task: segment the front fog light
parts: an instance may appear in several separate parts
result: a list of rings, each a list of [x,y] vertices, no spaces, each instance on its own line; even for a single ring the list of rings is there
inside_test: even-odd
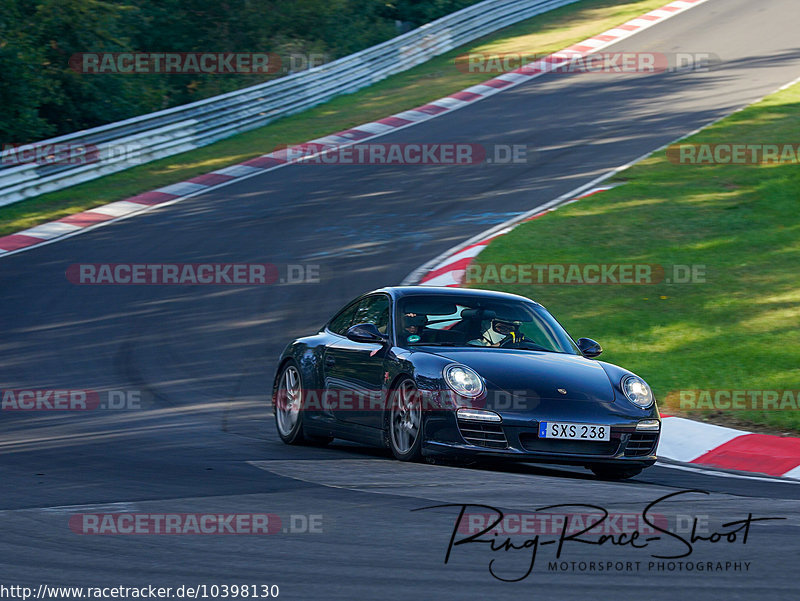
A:
[[[655,431],[659,430],[660,426],[659,420],[653,419],[646,420],[639,421],[636,427],[636,431]]]
[[[491,411],[462,408],[457,411],[457,418],[463,420],[489,422],[501,422],[502,420],[500,415]]]

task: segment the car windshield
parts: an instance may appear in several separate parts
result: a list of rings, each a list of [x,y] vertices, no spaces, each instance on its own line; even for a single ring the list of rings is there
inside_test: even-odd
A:
[[[575,354],[581,354],[570,337],[552,316],[542,307],[531,302],[492,298],[487,296],[439,295],[416,295],[401,298],[398,304],[397,327],[399,345],[406,346],[493,347]]]

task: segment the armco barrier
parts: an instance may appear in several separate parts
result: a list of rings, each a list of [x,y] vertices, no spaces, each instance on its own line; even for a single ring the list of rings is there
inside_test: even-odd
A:
[[[293,114],[322,103],[338,95],[353,92],[487,34],[540,13],[580,0],[485,0],[380,44],[314,68],[219,96],[35,143],[31,147],[60,144],[73,148],[90,147],[97,159],[80,164],[38,164],[32,161],[12,165],[12,151],[7,150],[0,154],[0,206],[64,188],[138,165],[198,148],[239,133],[260,127],[278,118]]]

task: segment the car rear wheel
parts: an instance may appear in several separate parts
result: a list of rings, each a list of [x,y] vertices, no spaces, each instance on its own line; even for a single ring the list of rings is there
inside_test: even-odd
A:
[[[413,380],[406,377],[397,384],[390,397],[390,405],[388,431],[388,439],[389,445],[395,457],[402,461],[417,461],[421,458],[422,434],[422,405],[419,392]]]
[[[291,361],[283,369],[279,378],[274,403],[274,410],[278,434],[285,444],[307,444],[319,446],[323,446],[331,442],[334,438],[308,435],[303,431],[303,387],[302,378],[296,365]]]
[[[600,479],[613,480],[621,480],[633,477],[641,473],[643,469],[642,467],[624,466],[624,467],[604,465],[595,465],[590,467],[591,471]]]

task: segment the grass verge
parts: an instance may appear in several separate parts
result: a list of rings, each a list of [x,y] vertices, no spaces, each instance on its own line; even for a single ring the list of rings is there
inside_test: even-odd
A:
[[[454,66],[454,57],[465,52],[490,52],[551,53],[602,32],[648,11],[666,4],[669,0],[584,0],[519,23],[353,94],[343,96],[297,115],[279,120],[264,127],[199,149],[150,163],[63,190],[43,195],[0,208],[0,236],[180,181],[270,152],[280,145],[297,144],[415,107],[489,79],[493,75],[463,73]]]
[[[616,177],[627,184],[573,204],[523,225],[492,242],[479,258],[479,263],[641,263],[668,266],[696,265],[705,271],[705,282],[638,285],[481,285],[529,296],[547,306],[572,334],[598,339],[606,350],[602,358],[629,368],[649,381],[664,411],[722,424],[797,435],[800,430],[800,398],[800,347],[797,343],[800,315],[800,165],[791,163],[767,165],[674,165],[662,150]],[[800,136],[800,85],[795,85],[735,114],[685,141],[689,143],[796,143]],[[788,397],[781,396],[776,408],[785,402],[785,410],[756,411],[739,410],[688,411],[689,405],[680,403],[679,392],[696,390],[795,391]],[[752,407],[749,393],[744,393],[744,407]]]

